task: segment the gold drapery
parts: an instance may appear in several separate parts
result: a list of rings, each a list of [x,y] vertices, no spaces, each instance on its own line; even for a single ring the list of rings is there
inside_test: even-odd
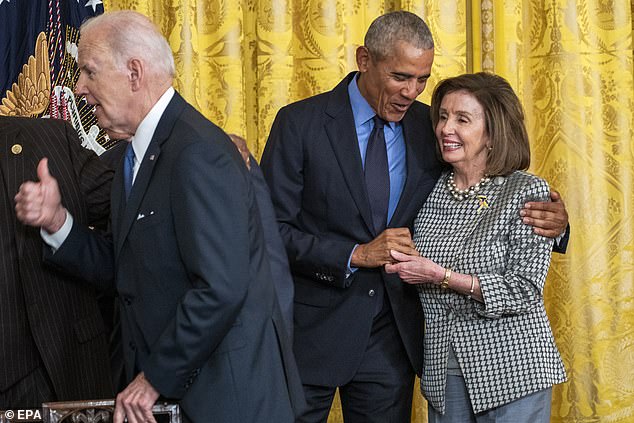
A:
[[[221,0],[104,0],[106,10],[133,9],[152,17],[170,41],[177,63],[176,88],[208,117],[228,131],[246,136],[252,151],[259,157],[276,111],[285,104],[332,88],[346,73],[355,68],[354,53],[372,19],[387,10],[404,9],[420,14],[429,24],[437,44],[432,80],[420,100],[427,101],[438,79],[467,71],[490,70],[508,78],[524,103],[533,152],[532,171],[546,178],[565,198],[573,231],[567,255],[555,255],[544,298],[570,381],[554,388],[552,414],[554,422],[634,422],[634,182],[634,74],[632,41],[634,0],[442,0],[383,0],[243,0],[237,3]],[[425,422],[425,408],[417,389],[412,421]],[[329,422],[341,422],[340,408],[335,406]]]

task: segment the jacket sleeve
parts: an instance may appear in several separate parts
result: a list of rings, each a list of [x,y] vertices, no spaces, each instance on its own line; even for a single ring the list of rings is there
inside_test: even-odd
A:
[[[528,201],[549,201],[549,188],[545,181],[535,177],[531,177],[528,182],[519,188],[513,199],[508,205],[510,209],[508,214],[510,229],[507,239],[506,264],[500,273],[488,273],[478,274],[484,303],[475,303],[476,310],[480,315],[490,318],[498,318],[506,315],[521,314],[542,305],[543,301],[543,293],[546,277],[550,263],[553,240],[534,233],[531,227],[522,223],[519,211],[524,203]]]
[[[111,236],[100,234],[84,226],[74,219],[71,232],[54,254],[49,246],[44,245],[43,250],[43,258],[46,263],[55,267],[59,270],[66,273],[85,280],[101,290],[113,290],[115,274],[114,265],[114,254]]]
[[[553,247],[553,252],[559,253],[562,254],[566,254],[568,244],[570,236],[571,230],[570,225],[568,224],[565,231],[561,237],[556,240]]]
[[[57,176],[60,181],[77,180],[80,192],[66,191],[66,195],[73,195],[73,199],[62,196],[62,201],[74,217],[73,226],[69,235],[59,249],[53,254],[51,248],[45,245],[43,249],[43,259],[49,264],[68,274],[84,279],[101,290],[112,289],[114,285],[114,259],[112,243],[110,235],[100,235],[85,225],[105,231],[108,225],[110,214],[110,194],[113,171],[101,161],[94,152],[81,146],[81,142],[75,130],[66,122],[62,122],[66,142],[64,155],[72,166],[56,166],[57,172],[65,172]],[[76,207],[68,207],[72,203]]]

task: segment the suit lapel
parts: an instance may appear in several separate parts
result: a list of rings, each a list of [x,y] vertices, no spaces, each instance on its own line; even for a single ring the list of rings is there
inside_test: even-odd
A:
[[[111,229],[114,236],[118,235],[120,231],[121,219],[122,219],[126,203],[123,185],[123,160],[121,160],[113,177],[111,192]],[[117,253],[118,251],[118,241],[117,243]]]
[[[25,163],[24,156],[29,150],[28,146],[24,146],[22,141],[19,137],[19,128],[17,124],[15,125],[4,125],[0,126],[0,142],[4,149],[1,154],[0,159],[5,184],[8,194],[11,199],[12,190],[16,188],[16,183],[18,188],[22,181],[24,171],[29,163]],[[19,146],[21,152],[17,153],[12,150],[14,146]]]
[[[153,171],[161,150],[159,144],[155,142],[156,135],[149,145],[138,172],[128,199],[125,205],[123,199],[125,195],[124,190],[120,189],[119,197],[124,205],[124,207],[118,209],[123,212],[121,219],[116,252],[118,254],[123,244],[138,213],[141,202],[147,190]],[[120,187],[122,187],[123,181],[121,181]]]
[[[331,119],[325,123],[325,130],[351,195],[369,231],[375,235],[371,215],[371,211],[365,187],[365,182],[352,109],[350,103],[347,86],[356,73],[351,73],[333,89],[332,95],[326,108],[326,113]]]
[[[19,127],[16,123],[15,125],[3,125],[0,129],[0,143],[4,148],[0,161],[2,174],[4,181],[7,199],[11,199],[11,204],[14,204],[12,200],[17,193],[21,184],[26,180],[35,180],[36,174],[37,160],[29,159],[33,153],[29,145],[25,145],[23,140],[19,136]],[[18,223],[16,218],[15,213],[10,213],[9,218],[14,224],[15,229],[16,227],[15,239],[19,257],[21,257],[24,247],[24,241],[26,234],[26,226]]]
[[[176,120],[184,106],[185,102],[179,94],[175,93],[172,99],[161,117],[141,164],[127,202],[124,199],[122,166],[113,181],[113,201],[113,210],[117,210],[120,217],[116,220],[117,226],[113,225],[116,236],[116,243],[115,257],[118,257],[125,240],[138,214],[139,208],[150,183],[153,172],[161,153],[161,146],[170,136]],[[115,199],[120,204],[114,204]]]

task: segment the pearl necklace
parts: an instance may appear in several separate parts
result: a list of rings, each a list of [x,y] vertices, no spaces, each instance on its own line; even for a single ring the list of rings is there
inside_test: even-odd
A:
[[[454,181],[454,174],[455,173],[451,172],[448,177],[446,182],[446,186],[449,192],[456,200],[461,201],[467,198],[474,198],[479,191],[481,187],[490,181],[490,178],[486,175],[482,177],[478,183],[463,190],[458,189]]]

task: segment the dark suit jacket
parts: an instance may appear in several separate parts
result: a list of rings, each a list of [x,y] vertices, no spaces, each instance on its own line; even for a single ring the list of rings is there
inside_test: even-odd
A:
[[[283,242],[280,236],[274,210],[272,204],[269,190],[260,168],[255,158],[250,156],[250,175],[260,215],[266,250],[271,268],[271,273],[281,311],[287,331],[292,341],[293,323],[293,299],[294,291],[293,282]],[[120,330],[119,319],[115,315],[115,329],[111,337],[111,363],[113,367],[114,379],[116,383],[120,378],[117,369],[123,365],[123,358],[119,359],[120,351]],[[119,141],[99,158],[114,168],[118,166],[125,151],[126,141]]]
[[[368,342],[378,296],[370,292],[384,289],[391,305],[397,326],[413,368],[420,374],[422,359],[423,318],[416,290],[403,282],[395,275],[387,275],[380,269],[359,269],[350,279],[345,277],[349,256],[355,244],[367,243],[377,236],[373,229],[369,202],[366,193],[361,159],[347,87],[354,74],[353,72],[331,91],[282,108],[275,119],[261,162],[262,169],[269,186],[295,281],[294,339],[295,353],[303,383],[330,386],[345,384],[354,375]],[[437,180],[441,167],[436,155],[428,107],[415,101],[402,120],[406,147],[407,177],[400,201],[388,227],[408,227]]]
[[[277,295],[278,303],[279,303],[285,324],[292,339],[293,327],[293,303],[294,291],[293,282],[283,241],[281,238],[276,220],[276,215],[271,201],[270,192],[261,170],[255,159],[251,156],[250,162],[251,166],[250,172],[262,224],[266,248]]]
[[[11,243],[12,248],[3,248],[0,263],[0,331],[6,338],[0,347],[0,390],[4,391],[38,365],[40,357],[51,381],[58,400],[69,400],[107,398],[113,395],[110,381],[106,339],[94,288],[43,265],[42,258],[43,243],[38,229],[25,226],[16,221],[13,198],[25,180],[37,180],[36,168],[42,157],[48,157],[51,174],[58,179],[65,204],[79,223],[105,227],[109,213],[109,198],[112,172],[98,160],[95,154],[83,148],[74,130],[62,121],[53,120],[0,117],[0,169],[4,183],[2,195],[3,201],[1,220],[2,245],[6,247]]]
[[[264,250],[260,219],[247,169],[229,138],[176,94],[163,114],[141,165],[127,203],[124,199],[122,171],[116,171],[112,193],[112,218],[113,244],[75,224],[63,246],[49,259],[106,286],[115,278],[122,305],[121,312],[122,337],[128,379],[141,370],[153,386],[165,397],[178,399],[186,415],[196,422],[290,422],[294,420],[293,405],[302,406],[302,393],[288,338],[285,334]]]
[[[111,372],[113,384],[115,391],[122,391],[127,385],[127,380],[123,355],[123,349],[121,339],[121,327],[119,314],[119,309],[120,305],[114,289],[106,292],[101,292],[98,298],[99,304],[108,334]],[[121,161],[125,153],[127,142],[126,140],[118,140],[114,145],[100,155],[99,159],[112,169],[116,169],[122,165]]]

